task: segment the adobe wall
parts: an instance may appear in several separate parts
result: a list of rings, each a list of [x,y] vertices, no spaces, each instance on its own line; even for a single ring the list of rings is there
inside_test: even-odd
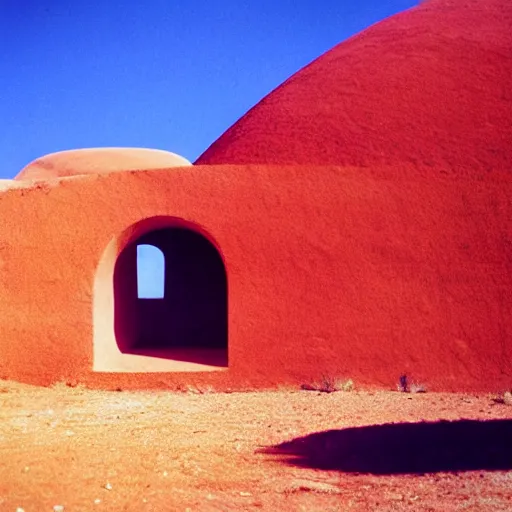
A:
[[[279,383],[303,383],[329,373],[352,378],[357,384],[390,387],[404,371],[434,389],[495,391],[512,384],[512,205],[512,182],[505,172],[451,175],[433,171],[423,175],[412,169],[339,168],[335,167],[196,166],[165,171],[142,171],[73,178],[0,192],[0,377],[42,384],[63,380],[110,388],[163,387],[210,384],[217,389],[272,386]],[[92,373],[93,293],[96,269],[112,237],[147,216],[177,216],[202,227],[217,243],[227,267],[229,296],[229,370],[222,372],[188,373]]]

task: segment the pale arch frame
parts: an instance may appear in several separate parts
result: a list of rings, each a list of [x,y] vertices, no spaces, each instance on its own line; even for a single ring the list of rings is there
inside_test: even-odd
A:
[[[177,217],[169,216],[154,216],[139,221],[127,227],[119,235],[112,237],[103,252],[96,269],[93,287],[93,306],[92,310],[93,330],[92,357],[92,368],[94,372],[123,373],[185,372],[216,371],[226,371],[228,366],[218,366],[178,360],[156,358],[148,356],[122,353],[117,344],[114,328],[114,287],[113,278],[115,265],[119,256],[126,247],[147,233],[165,228],[183,228],[194,232],[202,236],[211,243],[216,250],[222,261],[226,275],[228,310],[229,312],[229,284],[228,269],[224,255],[218,244],[208,232],[200,226],[196,224]],[[228,338],[227,342],[228,358],[230,349],[229,336],[229,314],[228,317]]]

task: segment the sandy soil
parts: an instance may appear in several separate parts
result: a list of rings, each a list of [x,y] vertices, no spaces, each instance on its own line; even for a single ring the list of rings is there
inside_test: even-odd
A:
[[[280,510],[322,512],[370,510],[467,511],[512,510],[512,407],[495,402],[490,396],[430,393],[422,394],[356,391],[327,394],[308,391],[291,391],[220,394],[209,393],[127,392],[94,391],[61,385],[44,389],[0,380],[0,511],[52,512],[57,504],[67,511],[177,511]],[[451,434],[439,433],[436,424],[420,423],[467,418],[488,422],[451,422]],[[282,456],[268,453],[270,448],[285,442],[292,442],[270,451],[288,453]],[[393,427],[354,428],[393,423]]]

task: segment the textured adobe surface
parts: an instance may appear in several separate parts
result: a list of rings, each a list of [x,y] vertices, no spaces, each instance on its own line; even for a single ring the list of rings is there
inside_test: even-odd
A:
[[[493,390],[510,385],[512,377],[512,333],[511,214],[512,183],[507,172],[494,171],[466,176],[412,173],[411,168],[389,169],[265,166],[193,166],[166,170],[119,173],[63,179],[57,184],[43,184],[4,191],[0,196],[0,216],[4,220],[0,258],[1,347],[0,376],[44,384],[63,379],[107,387],[179,387],[188,384],[211,384],[217,388],[264,387],[286,382],[301,383],[326,373],[349,376],[360,384],[392,386],[402,371],[436,389],[470,389]],[[219,372],[185,373],[93,373],[93,314],[96,303],[112,292],[112,286],[94,287],[101,259],[113,236],[154,215],[187,220],[215,241],[225,263],[228,279],[229,370]],[[108,318],[108,309],[99,309],[98,316]],[[110,283],[115,262],[112,258]]]
[[[212,146],[199,161],[208,165],[176,167],[177,159],[142,150],[142,155],[106,150],[50,155],[45,174],[37,164],[21,174],[24,179],[46,177],[48,181],[23,181],[0,192],[1,235],[0,244],[0,376],[42,384],[63,380],[110,388],[146,387],[165,388],[210,384],[220,389],[307,382],[324,374],[348,376],[361,385],[394,386],[401,372],[438,390],[497,390],[512,385],[512,218],[510,64],[510,3],[496,0],[434,1],[381,23],[323,56],[275,91]],[[143,339],[134,334],[147,314],[132,307],[122,287],[134,282],[134,264],[125,264],[132,244],[170,228],[186,228],[200,234],[217,249],[227,275],[228,369],[198,372],[199,365],[214,366],[204,344],[195,361],[170,360],[165,354],[121,354],[119,345]],[[183,313],[186,324],[197,313],[198,326],[214,310],[198,304]],[[121,288],[116,288],[116,266],[122,273]]]
[[[86,148],[49,154],[35,160],[29,164],[16,176],[14,180],[41,180],[85,174],[91,174],[138,169],[154,169],[188,165],[190,164],[185,158],[170,152],[160,150],[141,148]]]
[[[294,164],[328,164],[365,166],[409,163],[418,168],[483,170],[502,168],[510,169],[510,149],[512,134],[512,3],[506,0],[433,0],[383,21],[337,46],[297,73],[265,98],[232,127],[197,160],[201,164],[233,163]]]

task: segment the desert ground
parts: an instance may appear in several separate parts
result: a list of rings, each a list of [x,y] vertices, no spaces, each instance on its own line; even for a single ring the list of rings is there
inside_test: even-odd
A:
[[[0,380],[0,512],[89,511],[210,511],[249,510],[326,512],[379,510],[456,511],[512,511],[512,408],[487,395],[356,390],[330,393],[288,389],[269,392],[221,393],[192,388],[187,392],[156,392],[99,391],[60,384],[47,388]]]

